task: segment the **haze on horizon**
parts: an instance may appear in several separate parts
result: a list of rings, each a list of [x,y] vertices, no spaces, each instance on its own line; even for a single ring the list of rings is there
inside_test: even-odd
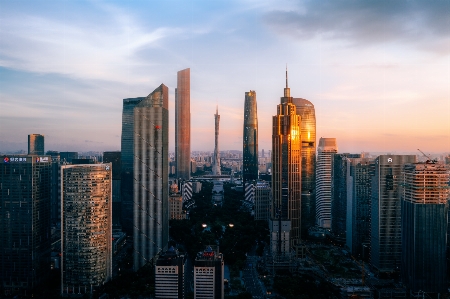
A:
[[[285,85],[285,67],[288,63],[290,95],[307,99],[315,105],[317,124],[317,142],[320,137],[337,137],[339,152],[415,152],[418,147],[426,153],[450,152],[450,2],[442,0],[432,1],[310,1],[267,1],[253,0],[211,1],[46,1],[0,1],[0,152],[27,149],[27,135],[33,133],[45,134],[45,150],[73,151],[97,151],[120,150],[122,98],[146,96],[162,83],[169,87],[170,151],[174,149],[174,92],[177,70],[191,68],[191,150],[214,150],[214,108],[219,105],[220,123],[220,150],[242,149],[243,113],[245,91],[255,90],[258,104],[259,149],[271,150],[271,122]]]

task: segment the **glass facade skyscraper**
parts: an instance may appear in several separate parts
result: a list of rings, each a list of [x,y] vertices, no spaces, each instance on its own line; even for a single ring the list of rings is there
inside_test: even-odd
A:
[[[307,236],[308,229],[315,226],[316,222],[315,182],[316,162],[316,121],[314,105],[308,100],[301,98],[293,98],[292,102],[296,107],[296,112],[301,118],[301,134],[302,146],[301,153],[302,157],[301,192],[301,218],[302,236]]]
[[[258,179],[258,125],[257,112],[256,91],[250,91],[245,93],[244,114],[243,137],[243,181],[245,186],[247,182],[249,183]]]
[[[168,173],[168,137],[169,131],[168,88],[162,84],[138,104],[134,107],[134,130],[135,134],[134,143],[134,198],[133,202],[134,238],[134,270],[136,271],[150,261],[162,250],[167,247],[169,232],[169,196]]]
[[[122,165],[121,170],[121,216],[120,214],[122,228],[127,234],[131,235],[133,232],[133,210],[134,174],[134,140],[135,136],[134,129],[134,107],[146,98],[144,97],[140,97],[136,98],[131,98],[123,99],[122,125],[121,144],[121,161]]]
[[[177,72],[177,87],[175,90],[175,155],[177,179],[189,180],[191,171],[191,146],[190,142],[191,138],[190,119],[190,69],[188,68]]]
[[[29,135],[28,136],[28,154],[31,155],[44,155],[44,135],[38,134],[31,134]]]
[[[0,282],[4,293],[0,295],[16,294],[23,295],[43,282],[48,277],[50,266],[51,236],[51,175],[52,165],[50,156],[25,155],[27,156],[11,155],[9,156],[0,156],[0,260]]]
[[[447,293],[446,249],[447,245],[446,233],[448,220],[449,172],[447,165],[427,162],[405,165],[402,176],[401,197],[401,237],[402,244],[401,265],[402,282],[413,292],[440,293]]]

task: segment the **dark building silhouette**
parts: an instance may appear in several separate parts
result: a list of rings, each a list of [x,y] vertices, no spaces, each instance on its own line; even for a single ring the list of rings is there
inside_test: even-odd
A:
[[[146,98],[144,97],[139,97],[137,98],[129,98],[123,99],[122,122],[121,147],[121,161],[122,165],[121,170],[121,222],[122,228],[128,235],[132,235],[133,231],[133,210],[134,178],[134,141],[135,137],[134,128],[134,107]]]
[[[112,222],[114,226],[120,225],[121,201],[121,152],[119,151],[113,151],[109,152],[103,152],[103,163],[112,163]]]
[[[191,171],[191,150],[190,137],[191,133],[190,124],[190,69],[188,68],[177,72],[177,87],[175,90],[175,156],[177,179],[185,180],[189,180]]]
[[[0,165],[0,269],[0,281],[4,295],[12,294],[31,295],[29,291],[45,281],[50,271],[51,233],[51,167],[51,156],[23,155],[25,156],[12,155],[8,156],[1,156]]]
[[[296,112],[301,118],[301,126],[300,124],[302,145],[301,152],[302,159],[301,188],[301,224],[302,236],[307,236],[308,229],[315,226],[316,222],[315,183],[316,161],[316,121],[314,105],[308,100],[301,98],[293,98],[292,102],[296,107]]]
[[[244,185],[258,179],[258,127],[257,110],[256,91],[245,92],[244,114],[243,135],[243,159],[242,176]]]
[[[401,197],[401,230],[402,252],[401,275],[403,282],[411,292],[440,293],[447,293],[446,251],[447,243],[446,234],[448,218],[449,176],[448,167],[443,164],[429,162],[405,165],[402,176]]]
[[[60,152],[60,158],[61,162],[72,163],[73,159],[78,159],[78,152]]]
[[[28,136],[28,154],[31,155],[44,155],[45,151],[44,150],[44,135],[38,134],[31,134],[29,135]]]

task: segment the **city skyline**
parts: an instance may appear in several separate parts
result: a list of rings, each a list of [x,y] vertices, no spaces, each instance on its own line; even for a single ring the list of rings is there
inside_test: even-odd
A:
[[[289,66],[291,88],[297,92],[291,96],[310,100],[316,108],[317,136],[338,138],[342,152],[412,152],[419,147],[428,153],[448,152],[450,148],[450,32],[446,18],[450,13],[450,3],[441,0],[432,3],[403,1],[391,2],[383,1],[356,3],[348,1],[292,2],[248,1],[185,2],[179,1],[122,3],[118,2],[42,1],[0,2],[0,18],[2,22],[0,56],[0,95],[3,108],[0,115],[0,152],[27,150],[27,134],[38,133],[45,135],[46,150],[73,151],[93,150],[108,151],[120,149],[122,99],[145,95],[151,87],[165,82],[169,88],[170,152],[175,149],[174,134],[176,71],[191,68],[192,150],[214,150],[214,130],[210,118],[216,104],[221,105],[221,150],[240,149],[242,144],[243,102],[242,93],[253,89],[258,93],[259,149],[270,149],[271,135],[270,118],[277,103],[285,64]],[[423,114],[433,114],[433,122],[423,118]]]

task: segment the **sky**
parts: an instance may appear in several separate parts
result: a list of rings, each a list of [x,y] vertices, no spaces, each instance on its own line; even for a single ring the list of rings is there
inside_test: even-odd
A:
[[[169,87],[170,150],[174,151],[174,92],[178,70],[191,68],[191,149],[212,151],[214,146],[214,115],[217,104],[220,116],[220,150],[242,150],[243,115],[245,92],[255,90],[257,95],[259,134],[259,149],[271,150],[272,121],[285,86],[285,70],[287,64],[291,96],[308,99],[315,105],[317,128],[317,143],[320,137],[337,138],[339,152],[416,152],[418,148],[427,153],[450,152],[450,0],[394,0],[341,1],[337,0],[306,1],[284,0],[277,1],[245,0],[86,1],[76,0],[16,1],[0,0],[0,152],[27,150],[27,134],[36,133],[45,135],[45,150],[72,151],[101,151],[120,150],[122,103],[124,98],[147,96],[162,83]]]

